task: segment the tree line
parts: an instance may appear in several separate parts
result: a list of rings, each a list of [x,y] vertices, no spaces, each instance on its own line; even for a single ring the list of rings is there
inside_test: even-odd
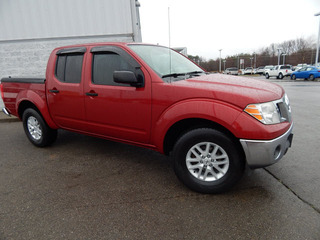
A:
[[[252,53],[243,53],[226,57],[221,59],[221,68],[222,72],[225,68],[234,67],[240,68],[253,67],[257,67],[269,65],[278,65],[278,52],[280,52],[280,64],[289,64],[293,66],[303,63],[309,64],[311,65],[315,63],[316,47],[316,43],[313,37],[305,38],[301,37],[294,40],[285,41],[279,44],[273,43],[269,47],[264,47]],[[206,59],[197,55],[197,56],[188,55],[188,57],[203,68],[208,71],[219,71],[219,58],[206,60]],[[240,62],[243,63],[240,67]]]

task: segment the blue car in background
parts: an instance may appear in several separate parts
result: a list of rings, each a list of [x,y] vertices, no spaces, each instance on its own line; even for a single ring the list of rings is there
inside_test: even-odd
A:
[[[294,80],[300,78],[311,80],[315,80],[316,78],[320,78],[320,69],[316,67],[310,66],[306,67],[304,67],[300,69],[299,70],[294,72],[290,75],[292,80]]]

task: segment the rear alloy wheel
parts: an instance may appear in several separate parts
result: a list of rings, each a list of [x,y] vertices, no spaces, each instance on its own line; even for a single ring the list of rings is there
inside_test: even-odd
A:
[[[296,75],[294,73],[291,77],[291,80],[296,80]]]
[[[281,79],[285,78],[284,77],[282,73],[279,73],[279,74],[278,78]]]
[[[313,74],[311,74],[308,79],[308,80],[313,81],[315,80],[315,78]]]
[[[31,108],[29,108],[24,111],[22,119],[25,132],[27,136],[31,143],[38,147],[43,147],[47,146],[51,144],[56,140],[57,136],[57,130],[53,129],[50,128],[46,123],[40,114],[35,110]]]
[[[192,130],[184,135],[178,140],[173,149],[174,169],[177,176],[186,186],[195,191],[203,193],[220,193],[228,190],[237,183],[243,174],[244,170],[244,160],[243,155],[237,147],[236,143],[231,140],[228,136],[221,132],[213,129],[205,128]]]

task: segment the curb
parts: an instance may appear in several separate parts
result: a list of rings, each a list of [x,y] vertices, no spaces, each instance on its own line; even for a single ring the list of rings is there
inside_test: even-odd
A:
[[[2,112],[0,112],[0,123],[5,122],[16,122],[20,121],[20,119],[16,117],[12,116],[13,117],[10,117],[6,115]]]

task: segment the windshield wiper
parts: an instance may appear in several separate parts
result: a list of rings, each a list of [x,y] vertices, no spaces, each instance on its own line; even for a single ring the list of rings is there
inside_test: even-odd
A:
[[[172,77],[177,78],[179,76],[184,76],[187,74],[185,73],[170,73],[172,74],[167,74],[162,76],[162,78]]]
[[[190,76],[194,75],[198,75],[200,73],[207,73],[203,71],[194,71],[192,72],[188,72],[187,75],[192,75]]]
[[[180,73],[174,73],[163,75],[162,78],[172,77],[177,78],[179,76],[187,76],[187,75],[191,76],[196,75],[200,73],[206,73],[203,71],[192,71],[194,72]]]

